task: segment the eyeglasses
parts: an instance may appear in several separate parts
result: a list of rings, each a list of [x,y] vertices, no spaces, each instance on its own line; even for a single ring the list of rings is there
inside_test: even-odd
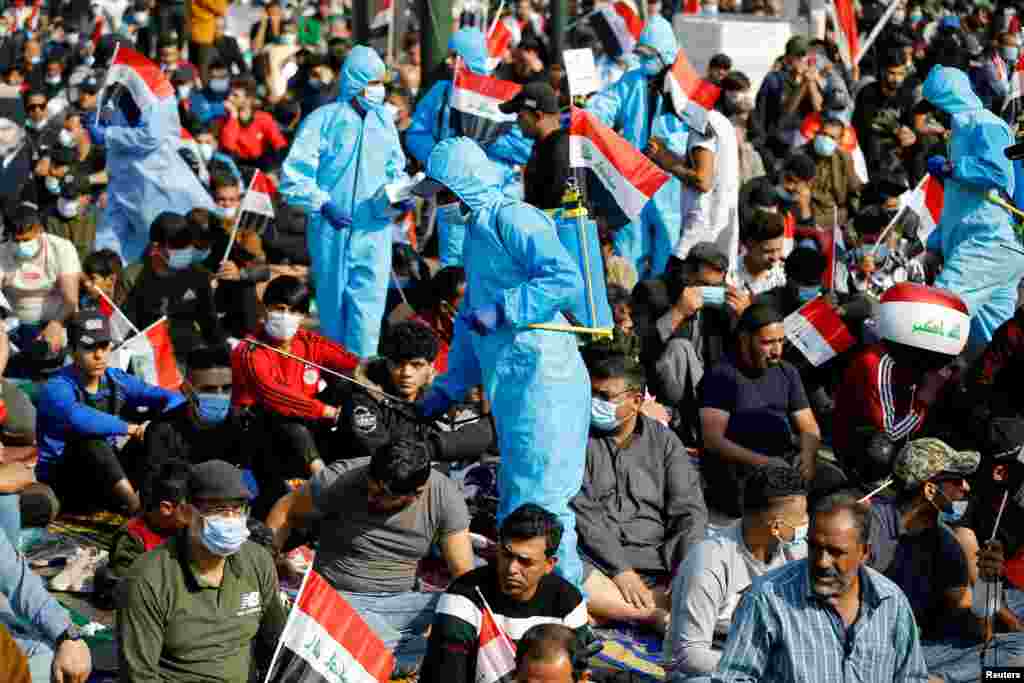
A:
[[[208,504],[196,502],[194,505],[203,517],[216,517],[220,516],[233,517],[247,517],[251,508],[248,503],[241,502],[235,503]]]
[[[46,109],[46,104],[38,103],[28,103],[25,107],[27,111],[42,110]]]

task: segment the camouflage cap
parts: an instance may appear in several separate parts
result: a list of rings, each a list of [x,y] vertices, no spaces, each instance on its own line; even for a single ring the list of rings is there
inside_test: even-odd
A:
[[[907,443],[895,458],[893,468],[893,474],[903,485],[906,490],[914,489],[930,479],[944,472],[969,475],[975,472],[980,462],[980,453],[972,451],[958,452],[944,442],[936,438],[922,438]]]

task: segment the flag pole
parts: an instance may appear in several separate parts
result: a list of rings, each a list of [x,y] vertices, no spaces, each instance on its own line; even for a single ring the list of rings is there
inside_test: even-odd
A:
[[[246,343],[267,349],[277,353],[285,357],[295,360],[314,368],[322,372],[358,386],[374,394],[382,396],[392,401],[405,405],[412,405],[412,402],[387,393],[351,377],[325,367],[296,355],[290,353],[278,348],[251,338],[243,339],[241,343]]]
[[[511,640],[511,639],[498,623],[494,613],[479,587],[478,585],[475,589],[483,604],[485,609],[489,614],[503,640],[515,651],[515,645]]]
[[[530,329],[592,335],[599,338],[601,337],[612,338],[613,334],[612,328],[594,328],[554,323],[537,323],[526,326]]]
[[[238,210],[230,236],[228,244],[223,257],[219,264],[223,265],[227,261],[232,248],[235,241],[243,212],[242,205],[252,188],[259,171],[257,170],[253,175]]]
[[[392,268],[391,273],[392,279],[398,291],[403,303],[407,306],[411,307],[405,294],[398,279],[394,268]]]
[[[316,553],[314,552],[310,565],[303,577],[300,587],[285,624],[282,634],[287,633],[289,628],[293,623],[298,609],[298,605],[306,587],[309,579],[312,574]],[[274,673],[274,667],[280,655],[284,642],[284,638],[279,637],[271,660],[268,666],[267,673],[263,683],[269,683],[271,675]]]
[[[879,235],[871,253],[873,259],[876,255],[885,239],[882,238],[887,237],[889,231],[898,223],[899,219],[903,216],[905,211],[910,208],[905,205],[895,215]],[[915,193],[922,189],[930,174],[925,175],[915,188],[911,192],[911,194]]]
[[[859,51],[857,55],[853,57],[853,65],[859,65],[862,58],[872,46],[885,26],[889,21],[894,12],[902,4],[897,2],[892,2],[883,15],[872,29]],[[842,30],[838,25],[836,30]]]
[[[115,313],[117,313],[127,321],[134,333],[132,338],[140,334],[140,330],[137,327],[120,309],[109,296],[108,296],[98,287],[96,287],[97,292],[100,294],[101,298],[109,304]]]

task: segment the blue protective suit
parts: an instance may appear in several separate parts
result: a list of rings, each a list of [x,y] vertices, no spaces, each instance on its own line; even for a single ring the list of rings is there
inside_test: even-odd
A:
[[[666,140],[668,149],[682,157],[687,153],[689,127],[673,110],[668,95],[661,89],[652,112],[648,86],[652,79],[641,67],[629,70],[612,86],[593,96],[586,108],[640,150],[644,149],[652,135]],[[631,261],[643,277],[660,274],[680,237],[682,217],[680,207],[682,185],[673,175],[654,196],[644,209],[639,219],[623,226],[616,232],[615,245],[617,253]],[[670,23],[659,14],[648,21],[638,41],[638,45],[653,48],[668,66],[674,64],[678,51],[678,45]]]
[[[1011,131],[1004,121],[986,109],[972,90],[967,75],[954,68],[935,66],[924,81],[923,96],[933,105],[951,115],[950,161],[953,167],[952,175],[944,181],[944,205],[939,224],[928,240],[928,248],[942,254],[945,264],[934,284],[958,294],[968,306],[971,316],[971,332],[967,351],[976,351],[988,344],[995,329],[1015,314],[1016,287],[1024,272],[1024,259],[1014,234],[1011,214],[986,200],[989,190],[997,190],[1009,197],[1015,196],[1015,181],[1011,164],[1003,152],[1013,141]],[[1004,243],[1015,250],[1003,248]]]
[[[314,110],[301,126],[282,169],[281,193],[288,203],[302,208],[308,213],[307,238],[322,333],[361,357],[370,357],[377,351],[391,268],[391,221],[389,205],[380,188],[404,178],[406,161],[392,116],[383,105],[369,104],[360,94],[372,80],[383,79],[386,67],[376,52],[366,46],[355,46],[343,65],[338,101]],[[320,211],[331,200],[351,217],[351,226],[341,229],[332,228]]]
[[[211,196],[178,152],[181,142],[181,130],[177,100],[168,96],[143,109],[137,126],[110,125],[103,130],[109,180],[107,191],[108,204],[103,217],[103,230],[97,233],[95,249],[111,248],[127,263],[137,262],[141,257],[148,243],[151,223],[162,212],[172,212],[183,215],[195,208],[204,208],[215,212],[217,208]]]
[[[451,96],[452,80],[436,81],[418,103],[410,125],[405,134],[406,145],[411,154],[425,167],[430,153],[439,141],[452,137],[449,102]],[[523,135],[520,128],[516,126],[486,147],[486,152],[491,159],[499,164],[503,172],[502,187],[512,196],[521,198],[520,178],[513,167],[527,164],[532,150],[532,142]],[[488,56],[484,34],[478,28],[464,28],[454,33],[449,40],[448,49],[456,52],[471,72],[484,75],[488,74]],[[450,225],[439,217],[437,221],[441,267],[462,265],[462,245],[464,241],[464,226]]]
[[[501,188],[502,170],[487,160],[484,151],[469,138],[461,137],[439,142],[429,160],[426,173],[452,190],[471,211],[466,226],[465,256],[467,283],[463,312],[498,303],[504,308],[505,322],[495,333],[484,336],[471,332],[461,317],[457,318],[447,373],[435,381],[430,392],[440,392],[453,402],[461,399],[469,388],[482,384],[495,416],[501,460],[498,479],[500,521],[523,503],[535,502],[558,516],[566,529],[558,553],[560,574],[580,587],[582,582],[574,515],[568,503],[581,487],[590,420],[590,383],[573,334],[526,329],[531,323],[567,322],[560,311],[568,308],[584,287],[578,270],[558,238],[553,221],[542,210],[503,195]]]

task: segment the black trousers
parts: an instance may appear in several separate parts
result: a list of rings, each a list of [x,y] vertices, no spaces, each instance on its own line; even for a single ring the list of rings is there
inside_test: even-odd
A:
[[[290,490],[286,482],[292,479],[307,479],[309,475],[309,464],[320,457],[314,435],[303,419],[287,418],[262,410],[249,421],[244,442],[251,460],[253,473],[259,486],[259,494],[253,506],[253,516],[261,520],[277,500]]]

